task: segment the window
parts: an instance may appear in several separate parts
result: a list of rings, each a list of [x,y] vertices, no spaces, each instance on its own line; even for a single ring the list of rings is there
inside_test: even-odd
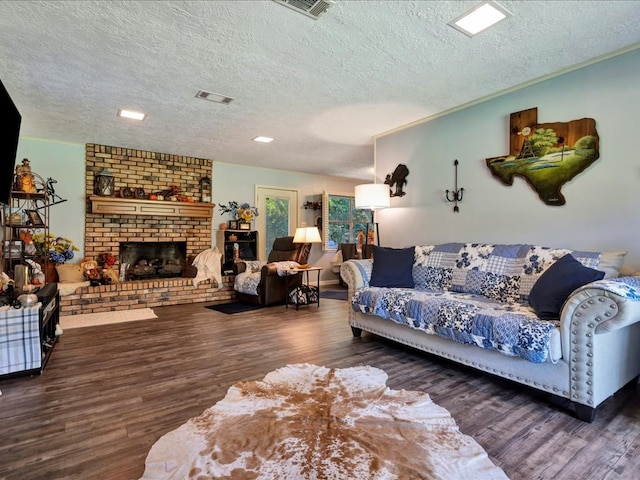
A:
[[[367,223],[371,223],[371,213],[369,210],[355,209],[355,199],[353,195],[323,193],[323,248],[326,250],[332,250],[337,249],[340,243],[357,243],[357,234],[361,231],[365,232]]]

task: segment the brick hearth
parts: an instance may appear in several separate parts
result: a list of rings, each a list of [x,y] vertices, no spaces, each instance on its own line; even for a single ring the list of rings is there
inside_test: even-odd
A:
[[[228,303],[235,300],[235,292],[233,288],[233,277],[223,276],[223,289],[218,290],[217,285],[208,280],[198,284],[197,288],[193,287],[192,278],[177,278],[157,280],[140,280],[93,287],[80,287],[76,289],[75,293],[61,297],[61,315],[70,315],[113,311],[204,302],[213,304]]]
[[[143,188],[146,194],[162,191],[176,184],[180,193],[198,201],[200,193],[200,178],[212,176],[212,160],[189,157],[92,144],[87,144],[85,182],[86,200],[84,256],[95,259],[100,253],[109,253],[118,258],[120,242],[143,241],[147,242],[178,241],[186,242],[188,256],[193,256],[212,246],[212,219],[187,216],[138,215],[92,213],[91,199],[95,177],[105,166],[114,176],[116,190],[126,187],[133,189]],[[130,281],[103,286],[78,288],[73,294],[62,297],[61,302],[62,315],[68,315],[201,302],[227,303],[236,299],[231,277],[224,277],[222,290],[212,281],[204,281],[194,289],[191,278],[157,279]],[[117,273],[119,268],[117,264],[113,266]]]

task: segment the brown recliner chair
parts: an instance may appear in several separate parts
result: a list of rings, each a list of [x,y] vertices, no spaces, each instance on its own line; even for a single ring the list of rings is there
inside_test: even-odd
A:
[[[278,275],[278,267],[274,262],[292,261],[301,264],[307,263],[311,247],[311,243],[293,243],[293,236],[276,238],[266,263],[262,261],[241,261],[234,264],[234,271],[236,278],[234,285],[236,292],[236,298],[240,301],[255,303],[266,306],[285,302],[288,293],[287,288],[288,284],[289,291],[301,284],[301,274],[291,275],[287,277]]]

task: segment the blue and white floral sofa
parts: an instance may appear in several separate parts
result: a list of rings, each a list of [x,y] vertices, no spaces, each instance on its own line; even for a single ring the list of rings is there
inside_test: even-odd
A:
[[[359,337],[363,330],[501,377],[568,399],[574,404],[578,418],[590,422],[594,419],[597,406],[629,382],[636,381],[640,372],[640,278],[633,276],[618,277],[626,252],[584,252],[522,244],[502,245],[449,243],[397,249],[374,247],[373,260],[349,260],[341,265],[341,276],[349,288],[349,320],[354,336]]]

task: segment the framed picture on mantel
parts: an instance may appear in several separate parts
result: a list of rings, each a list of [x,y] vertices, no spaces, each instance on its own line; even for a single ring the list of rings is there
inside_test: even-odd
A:
[[[230,230],[237,230],[238,228],[238,220],[231,220],[228,222],[228,226]]]
[[[238,229],[241,230],[247,230],[247,231],[251,230],[251,224],[248,222],[244,222],[240,221],[238,225]]]

